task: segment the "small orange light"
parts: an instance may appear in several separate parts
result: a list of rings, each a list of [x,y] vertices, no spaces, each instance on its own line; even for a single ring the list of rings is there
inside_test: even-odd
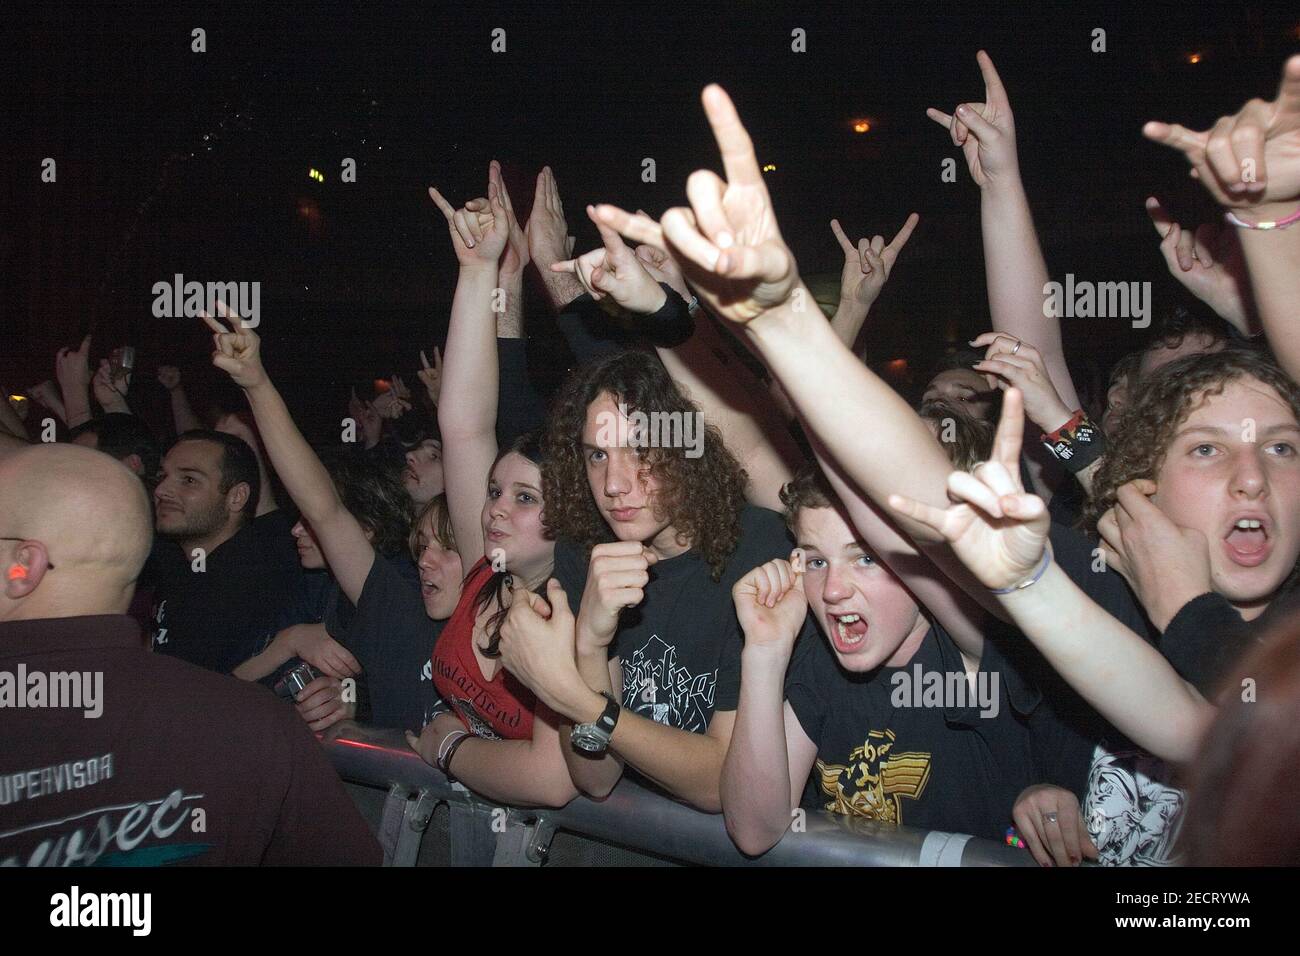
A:
[[[1198,64],[1202,59],[1202,55],[1199,53],[1194,53],[1188,56],[1188,62],[1191,64]]]
[[[907,360],[903,358],[899,358],[887,362],[886,366],[891,373],[896,375],[904,373],[907,369]]]
[[[855,133],[862,134],[867,132],[870,130],[871,126],[869,122],[865,120],[859,120],[854,123],[853,128]]]

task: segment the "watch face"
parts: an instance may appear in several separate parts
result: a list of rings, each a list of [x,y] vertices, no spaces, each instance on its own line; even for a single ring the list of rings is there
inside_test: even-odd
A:
[[[601,735],[594,733],[589,727],[575,728],[571,736],[571,742],[574,746],[587,752],[598,753],[606,749],[607,743]]]

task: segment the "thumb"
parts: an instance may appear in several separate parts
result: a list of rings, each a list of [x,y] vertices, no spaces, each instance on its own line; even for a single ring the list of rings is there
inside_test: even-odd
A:
[[[558,579],[552,577],[548,580],[547,591],[553,618],[557,616],[562,620],[571,620],[573,616],[567,594]]]
[[[643,547],[642,553],[649,566],[653,565],[659,561],[659,555],[651,549],[647,547]]]

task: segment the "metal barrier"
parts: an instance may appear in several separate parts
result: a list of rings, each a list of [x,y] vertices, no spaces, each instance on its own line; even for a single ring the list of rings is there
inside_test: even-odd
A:
[[[402,732],[345,724],[321,742],[344,781],[387,792],[376,828],[389,866],[414,866],[436,806],[448,805],[451,865],[536,866],[546,862],[556,835],[565,833],[680,864],[710,865],[911,867],[916,866],[1034,866],[1027,851],[964,835],[899,828],[821,811],[808,811],[803,832],[790,832],[773,848],[758,858],[745,857],[732,843],[720,815],[706,814],[652,792],[625,778],[603,802],[579,797],[562,809],[518,809],[493,805],[445,777],[408,747]]]

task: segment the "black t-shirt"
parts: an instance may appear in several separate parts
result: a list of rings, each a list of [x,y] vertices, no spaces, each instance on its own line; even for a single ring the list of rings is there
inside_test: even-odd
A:
[[[610,654],[620,658],[623,676],[622,705],[632,712],[666,725],[699,733],[706,731],[715,711],[734,711],[738,705],[743,637],[730,591],[735,583],[753,568],[775,558],[788,558],[793,546],[781,517],[771,510],[746,505],[741,516],[741,535],[719,581],[713,581],[708,563],[694,550],[652,565],[642,604],[624,612]],[[587,578],[589,557],[575,543],[562,539],[556,543],[554,576],[561,582],[576,614]]]
[[[817,745],[817,757],[804,805],[890,824],[968,834],[1001,841],[1010,822],[1015,799],[1026,786],[1043,781],[1028,717],[1040,704],[1039,692],[988,639],[972,689],[961,655],[951,638],[938,624],[932,626],[911,660],[901,667],[881,667],[865,675],[848,672],[840,666],[824,636],[817,632],[801,634],[786,675],[785,695],[805,734]]]
[[[262,650],[280,629],[294,623],[305,581],[290,531],[291,521],[281,510],[255,519],[197,563],[195,557],[173,541],[158,539],[142,574],[142,582],[153,590],[154,602],[151,633],[154,650],[221,673],[227,673]]]
[[[1045,682],[1040,685],[1069,725],[1053,749],[1057,756],[1057,773],[1068,778],[1084,775],[1083,819],[1105,865],[1169,865],[1177,862],[1176,843],[1186,803],[1186,792],[1173,785],[1174,768],[1137,747],[1056,677],[1051,687]],[[1107,568],[1095,550],[1095,542],[1078,532],[1053,524],[1051,536],[1054,558],[1074,583],[1105,610],[1148,642],[1154,643],[1154,632],[1138,602],[1119,573]]]
[[[343,596],[326,619],[326,630],[351,651],[364,671],[358,678],[359,690],[369,698],[369,721],[377,726],[420,731],[432,715],[438,700],[432,684],[431,651],[444,623],[428,618],[421,598],[418,569],[405,555],[392,557],[377,556],[365,581],[359,602],[355,609]]]

